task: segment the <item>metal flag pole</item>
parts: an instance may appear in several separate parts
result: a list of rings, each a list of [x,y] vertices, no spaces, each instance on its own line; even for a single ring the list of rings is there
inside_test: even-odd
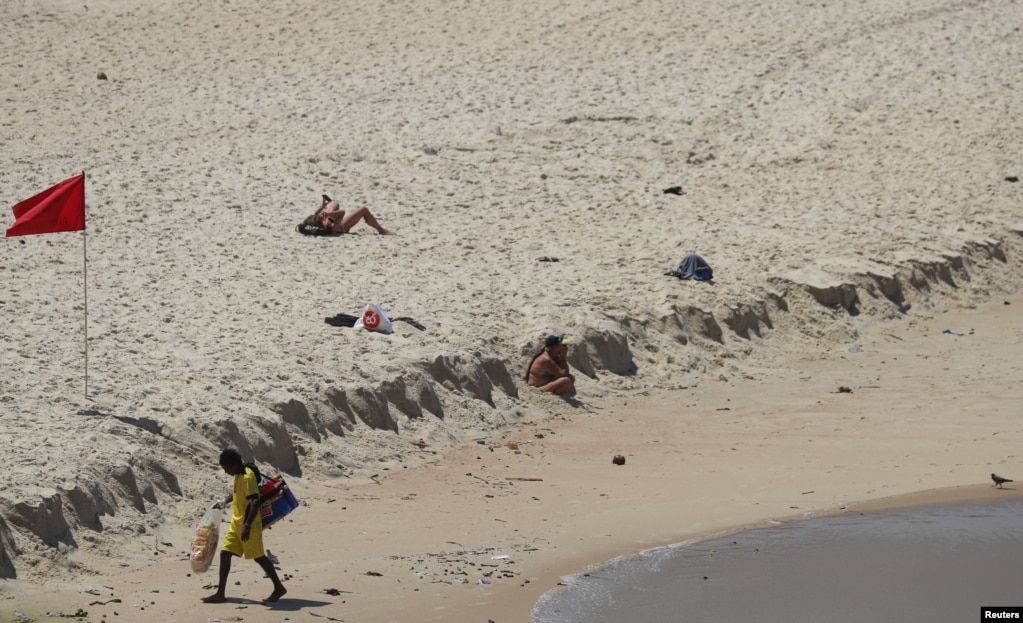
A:
[[[87,286],[87,231],[83,226],[83,276],[84,306],[85,346],[84,350],[85,354],[85,400],[89,401],[88,390],[88,309]],[[83,170],[83,200],[84,198],[84,176],[85,172]],[[85,207],[83,204],[83,213]]]

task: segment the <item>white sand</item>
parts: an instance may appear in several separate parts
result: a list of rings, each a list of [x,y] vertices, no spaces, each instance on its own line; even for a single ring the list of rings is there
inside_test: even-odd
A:
[[[1014,418],[1018,395],[1023,187],[1004,178],[1021,175],[1021,5],[1005,2],[917,6],[898,2],[677,7],[674,3],[215,2],[11,0],[0,7],[3,34],[0,199],[9,206],[83,170],[87,172],[89,389],[85,396],[82,236],[69,234],[12,238],[0,247],[2,334],[0,397],[6,483],[0,493],[0,614],[61,608],[164,621],[217,617],[272,622],[307,611],[346,620],[525,621],[530,605],[565,572],[641,548],[775,518],[930,489],[988,492],[987,473],[1013,476],[1021,431]],[[226,444],[255,456],[266,469],[284,470],[306,506],[266,539],[288,576],[289,596],[278,608],[198,605],[214,575],[190,578],[181,555],[201,510],[229,485],[214,460]],[[532,395],[521,380],[523,367],[544,334],[557,329],[572,337],[579,393],[570,401]],[[339,239],[306,238],[293,231],[325,192],[350,208],[366,204],[397,237],[380,237],[364,226]],[[423,333],[400,321],[390,336],[328,326],[323,317],[358,312],[369,301],[426,325]],[[711,262],[716,284],[683,283],[663,275],[690,251]],[[228,595],[252,599],[269,591],[251,563],[237,562]],[[515,572],[482,586],[480,569]],[[525,440],[518,454],[495,444]]]

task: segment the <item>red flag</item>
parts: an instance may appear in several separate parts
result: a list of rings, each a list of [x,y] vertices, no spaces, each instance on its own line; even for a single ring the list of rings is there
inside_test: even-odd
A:
[[[6,232],[6,237],[85,230],[85,176],[84,171],[81,175],[68,179],[33,197],[19,203],[13,207],[15,222]]]

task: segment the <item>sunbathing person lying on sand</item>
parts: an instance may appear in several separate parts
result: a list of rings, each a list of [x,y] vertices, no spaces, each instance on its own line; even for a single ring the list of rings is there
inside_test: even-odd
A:
[[[366,207],[359,207],[349,212],[342,210],[337,202],[332,200],[325,193],[322,197],[321,206],[315,213],[304,220],[303,225],[310,227],[321,227],[333,234],[342,234],[349,233],[354,226],[363,220],[381,235],[393,235],[394,232],[381,226],[377,220]]]
[[[562,394],[574,387],[575,377],[570,373],[567,358],[567,340],[561,334],[550,334],[545,340],[544,348],[533,357],[527,369],[526,380],[528,385],[536,388],[540,391],[556,394]]]

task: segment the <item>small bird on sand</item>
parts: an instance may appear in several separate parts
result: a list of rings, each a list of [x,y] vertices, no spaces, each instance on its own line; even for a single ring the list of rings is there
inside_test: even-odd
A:
[[[995,484],[998,488],[1002,488],[1002,484],[1009,482],[1013,482],[1013,480],[1001,477],[993,473],[992,472],[991,477]]]

